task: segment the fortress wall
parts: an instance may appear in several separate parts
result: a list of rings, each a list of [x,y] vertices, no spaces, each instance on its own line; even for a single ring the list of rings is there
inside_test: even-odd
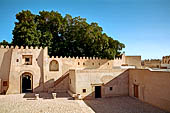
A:
[[[156,68],[160,68],[161,64],[161,60],[157,59],[152,59],[150,60],[144,60],[143,63],[144,67]]]
[[[137,68],[141,68],[141,56],[125,56],[125,64],[128,64],[130,66],[136,66]]]
[[[113,61],[113,67],[118,67],[123,65],[121,64],[125,64],[125,54],[123,54],[121,58],[115,58]]]
[[[54,60],[58,61],[60,66],[62,67],[60,67],[62,70],[62,74],[63,74],[69,70],[70,69],[112,69],[113,61],[113,60],[104,59],[100,59],[93,57],[94,58],[90,57],[91,58],[87,57],[78,57],[74,58],[73,56],[73,58],[69,57],[50,57],[52,58],[48,58],[48,63],[49,65],[51,61]]]
[[[170,56],[163,56],[162,59],[162,64],[170,64]]]
[[[33,92],[41,91],[43,90],[43,86],[42,86],[44,81],[43,72],[43,49],[41,48],[36,47],[36,48],[31,47],[29,48],[28,46],[25,48],[21,46],[20,49],[17,45],[15,48],[13,48],[11,59],[11,67],[9,77],[9,84],[10,84],[7,92],[8,94],[11,93],[20,93],[21,91],[21,77],[23,73],[28,73],[32,74],[33,78]],[[25,63],[25,60],[23,56],[32,56],[32,64],[30,65],[23,64]]]
[[[123,60],[118,58],[117,58],[115,59],[114,59],[113,63],[113,67],[122,66],[120,65],[124,64]]]
[[[31,47],[25,46],[27,47],[20,46],[22,47],[14,46],[16,47],[10,46],[12,47],[6,46],[5,48],[1,45],[0,51],[2,54],[0,57],[0,63],[1,65],[5,64],[6,66],[7,67],[1,66],[0,71],[0,72],[4,72],[3,77],[8,77],[4,79],[9,79],[9,82],[10,86],[7,93],[20,93],[21,91],[21,77],[23,73],[28,72],[26,73],[31,73],[33,76],[33,86],[34,92],[41,91],[47,91],[50,87],[54,86],[54,82],[71,69],[76,69],[85,70],[92,69],[105,70],[112,69],[114,65],[115,66],[120,66],[125,63],[125,58],[124,54],[123,57],[118,59],[119,58],[112,60],[106,59],[102,59],[95,57],[72,57],[74,58],[68,57],[49,57],[48,55],[48,51],[47,47],[43,49],[42,47],[38,48],[39,47]],[[50,62],[54,60],[57,61],[59,65],[59,70],[55,71],[50,71]],[[25,60],[25,56],[27,56],[31,57],[32,64],[28,65],[24,64]],[[1,77],[2,79],[2,73],[0,77]],[[4,76],[5,75],[7,75],[8,76]],[[3,59],[5,58],[6,60]],[[3,70],[8,70],[6,71]]]
[[[129,71],[129,95],[133,97],[134,97],[134,84],[137,85],[138,85],[138,98],[143,101],[151,104],[165,110],[170,111],[170,76],[170,72],[163,72],[155,71],[131,69]]]

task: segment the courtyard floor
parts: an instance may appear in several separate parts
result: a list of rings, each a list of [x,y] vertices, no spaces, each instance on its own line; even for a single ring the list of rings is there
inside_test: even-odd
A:
[[[133,98],[129,97],[116,97],[100,99],[90,100],[84,100],[86,101],[80,100],[72,100],[71,98],[67,97],[62,97],[54,99],[50,98],[45,99],[41,98],[37,100],[36,100],[33,98],[28,98],[23,94],[18,94],[14,95],[0,95],[0,113],[96,113],[94,112],[99,113],[169,113],[167,112],[166,112],[150,105],[139,101]]]

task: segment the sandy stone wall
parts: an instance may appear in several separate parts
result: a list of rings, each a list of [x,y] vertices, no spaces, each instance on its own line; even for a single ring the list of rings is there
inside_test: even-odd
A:
[[[143,61],[143,65],[144,67],[155,68],[160,68],[161,66],[161,60],[157,59],[153,59],[149,60],[145,60]]]
[[[130,66],[136,66],[137,68],[141,68],[141,56],[125,56],[125,64],[128,64]]]
[[[2,87],[1,85],[1,91],[3,92],[7,90],[8,88],[8,86],[3,86],[3,81],[7,81],[8,82],[9,81],[9,77],[10,69],[11,61],[12,49],[7,48],[3,48],[3,46],[0,50],[0,73],[1,83]]]
[[[69,90],[73,93],[75,94],[76,92],[76,81],[75,70],[70,70],[69,73]]]
[[[170,64],[170,56],[163,56],[162,59],[162,64]]]
[[[7,94],[12,93],[21,93],[21,78],[22,74],[26,73],[30,73],[32,75],[33,79],[33,92],[40,91],[44,90],[43,89],[43,80],[44,82],[43,75],[43,50],[42,48],[38,49],[39,48],[32,49],[34,48],[28,48],[28,47],[24,49],[23,47],[19,48],[16,48],[12,49],[11,63],[9,77],[9,87],[7,91]],[[23,55],[31,55],[32,57],[31,62],[32,60],[32,64],[31,65],[27,65],[25,64],[25,60],[23,60]]]
[[[138,98],[143,101],[151,104],[160,108],[170,111],[170,72],[155,72],[147,70],[129,70],[129,95],[134,97],[134,85],[138,85]]]
[[[1,90],[2,85],[1,78],[0,79],[0,93],[2,92],[2,88]]]
[[[134,65],[138,65],[140,59],[135,57],[135,61],[131,58],[126,59],[126,57],[124,54],[121,58],[117,58],[113,60],[103,59],[102,59],[95,57],[78,57],[74,58],[67,57],[69,58],[63,57],[49,57],[48,54],[48,48],[42,48],[34,47],[36,48],[30,47],[20,47],[16,46],[16,47],[11,46],[9,49],[8,45],[5,49],[2,45],[0,48],[0,75],[1,83],[2,85],[5,81],[7,85],[1,87],[1,91],[4,91],[8,93],[6,94],[15,93],[21,93],[22,85],[22,78],[23,74],[29,74],[31,77],[32,82],[31,85],[33,88],[33,92],[40,92],[44,91],[46,92],[54,86],[56,90],[64,88],[66,91],[69,87],[73,92],[77,92],[77,88],[76,88],[78,84],[76,82],[73,86],[69,86],[69,77],[63,77],[70,69],[77,70],[86,70],[84,76],[88,75],[91,71],[91,69],[105,71],[106,74],[111,72],[107,70],[112,70],[114,66],[116,66],[120,67],[122,64],[129,63],[129,65],[133,64]],[[53,66],[53,70],[50,70],[50,66],[52,61],[56,62],[57,66]],[[102,74],[100,75],[100,71],[95,72],[99,77],[99,79]],[[71,76],[73,77],[73,82],[76,81],[76,75],[75,77]],[[91,80],[95,79],[92,76]],[[56,71],[55,67],[57,67]],[[97,81],[93,81],[94,83]]]
[[[79,94],[83,96],[81,97],[88,99],[95,98],[95,86],[101,86],[101,96],[104,97],[117,96],[124,95],[128,95],[128,72],[125,72],[125,70],[118,69],[116,70],[100,70],[94,69],[96,70],[75,70],[76,82],[76,94]],[[87,90],[85,91],[87,92],[83,92],[83,89]],[[110,87],[112,87],[112,90],[110,90]]]

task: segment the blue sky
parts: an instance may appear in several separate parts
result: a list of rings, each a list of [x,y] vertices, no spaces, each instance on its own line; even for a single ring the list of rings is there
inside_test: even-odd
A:
[[[0,41],[5,40],[11,42],[12,38],[12,30],[14,29],[15,15],[22,10],[29,10],[33,13],[37,15],[39,11],[45,10],[50,11],[52,10],[57,11],[63,15],[68,14],[72,15],[73,17],[80,16],[86,18],[89,23],[96,22],[103,28],[103,32],[107,33],[109,37],[110,36],[118,40],[126,45],[126,48],[122,51],[125,51],[126,55],[141,55],[143,59],[154,59],[161,58],[166,55],[170,55],[170,0],[0,0]]]

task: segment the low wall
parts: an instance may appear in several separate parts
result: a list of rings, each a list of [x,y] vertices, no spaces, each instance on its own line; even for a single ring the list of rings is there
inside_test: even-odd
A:
[[[142,101],[146,102],[153,105],[165,110],[170,111],[170,72],[162,72],[156,71],[142,70],[130,69],[129,72],[129,95],[133,97],[136,95],[138,95],[138,99]],[[135,88],[136,86],[134,85],[137,85],[138,92],[136,94],[134,86]]]

